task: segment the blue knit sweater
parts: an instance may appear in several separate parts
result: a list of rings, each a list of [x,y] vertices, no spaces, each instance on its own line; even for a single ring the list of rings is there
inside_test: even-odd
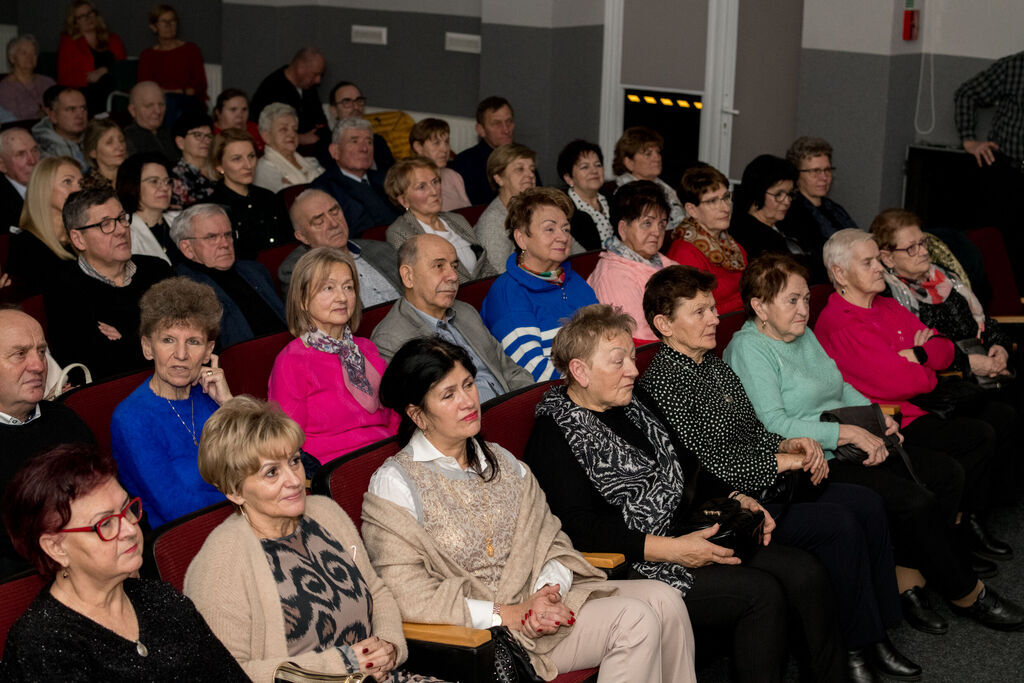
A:
[[[171,402],[152,393],[148,379],[118,405],[111,421],[112,450],[117,462],[121,481],[130,494],[141,497],[146,515],[153,528],[203,507],[224,501],[224,495],[200,477],[197,464],[198,450],[189,431],[192,427],[193,405],[196,437],[200,437],[202,426],[219,406],[197,386],[192,388],[190,399]],[[177,411],[177,415],[171,410],[171,403]]]
[[[595,293],[582,277],[573,272],[568,262],[563,263],[564,282],[559,284],[544,280],[528,273],[518,266],[514,252],[506,260],[506,272],[496,279],[482,305],[481,315],[490,332],[501,344],[506,354],[531,373],[537,382],[558,378],[560,374],[550,362],[551,345],[564,320],[572,316],[579,308],[598,303]]]

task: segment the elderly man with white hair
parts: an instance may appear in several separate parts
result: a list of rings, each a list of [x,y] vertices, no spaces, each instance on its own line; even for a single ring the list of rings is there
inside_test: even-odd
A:
[[[175,266],[177,273],[192,280],[212,287],[223,309],[218,340],[221,349],[254,338],[286,330],[285,307],[275,289],[269,273],[263,265],[256,261],[236,260],[231,222],[226,212],[219,205],[204,203],[186,209],[175,219],[170,231],[170,236],[187,260]]]
[[[11,128],[0,132],[0,232],[6,232],[9,227],[18,225],[30,176],[40,158],[40,151],[36,142],[29,132],[21,128]]]
[[[176,162],[180,153],[168,128],[164,126],[166,104],[164,92],[154,81],[144,81],[135,85],[130,92],[129,112],[134,121],[124,128],[128,157],[138,152],[153,151],[162,153],[172,165]]]
[[[298,154],[297,149],[299,144],[298,117],[294,107],[279,102],[275,102],[265,107],[259,116],[259,129],[260,135],[266,143],[264,154],[257,163],[253,183],[273,192],[277,192],[289,186],[308,184],[324,172],[324,169],[316,159]]]
[[[349,117],[339,121],[335,128],[329,152],[335,164],[311,184],[314,188],[323,190],[334,197],[343,208],[352,235],[359,235],[369,228],[393,223],[401,213],[385,194],[383,174],[372,169],[373,159],[373,132],[371,124],[363,118]]]

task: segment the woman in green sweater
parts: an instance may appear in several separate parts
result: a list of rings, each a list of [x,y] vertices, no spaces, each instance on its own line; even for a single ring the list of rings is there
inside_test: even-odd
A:
[[[922,588],[926,579],[946,598],[957,598],[968,588],[967,600],[953,599],[953,604],[986,625],[994,625],[979,610],[987,611],[984,598],[973,599],[981,586],[969,560],[956,552],[951,530],[963,485],[963,468],[947,455],[905,444],[913,469],[923,485],[917,483],[900,457],[890,457],[883,440],[856,426],[819,421],[822,411],[871,403],[847,382],[808,327],[809,295],[806,270],[788,255],[766,254],[749,263],[739,284],[748,320],[726,348],[723,357],[741,380],[758,417],[767,429],[784,437],[809,436],[821,442],[829,460],[830,481],[869,486],[883,497],[893,539],[903,614],[912,626],[927,633],[941,634],[949,630],[946,620],[930,607]],[[834,450],[843,444],[853,444],[869,455],[861,464],[835,459]],[[899,426],[887,416],[888,433],[894,433]]]

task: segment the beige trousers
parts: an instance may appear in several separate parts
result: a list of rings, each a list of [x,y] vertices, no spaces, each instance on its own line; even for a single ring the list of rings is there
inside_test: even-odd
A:
[[[551,651],[549,657],[560,673],[600,666],[599,682],[641,681],[655,683],[684,683],[696,681],[694,666],[694,638],[687,610],[679,591],[659,581],[647,580],[608,581],[607,585],[618,589],[618,595],[586,601],[581,608],[568,636]]]

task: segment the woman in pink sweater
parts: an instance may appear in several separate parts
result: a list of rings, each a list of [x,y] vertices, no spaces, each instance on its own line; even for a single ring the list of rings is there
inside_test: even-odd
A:
[[[943,451],[959,461],[964,471],[963,497],[956,521],[975,555],[988,559],[1005,560],[1012,558],[1011,546],[989,535],[979,520],[991,495],[993,462],[1000,442],[1013,430],[1012,417],[1005,415],[1004,404],[984,399],[959,407],[952,416],[942,419],[909,401],[936,388],[936,372],[948,368],[954,360],[954,344],[948,339],[937,335],[908,310],[890,298],[876,296],[886,288],[877,245],[870,233],[852,228],[838,231],[824,244],[823,261],[836,290],[819,316],[814,332],[825,351],[835,361],[845,380],[874,403],[899,403],[903,416],[901,431],[908,443],[920,448]]]
[[[352,329],[357,328],[361,315],[358,274],[351,256],[337,248],[321,247],[309,251],[296,264],[288,294],[287,317],[290,331],[296,337],[276,358],[269,382],[268,399],[278,402],[286,413],[301,426],[306,435],[305,449],[322,463],[398,433],[399,415],[380,405],[378,391],[385,364],[371,340],[353,337]]]

